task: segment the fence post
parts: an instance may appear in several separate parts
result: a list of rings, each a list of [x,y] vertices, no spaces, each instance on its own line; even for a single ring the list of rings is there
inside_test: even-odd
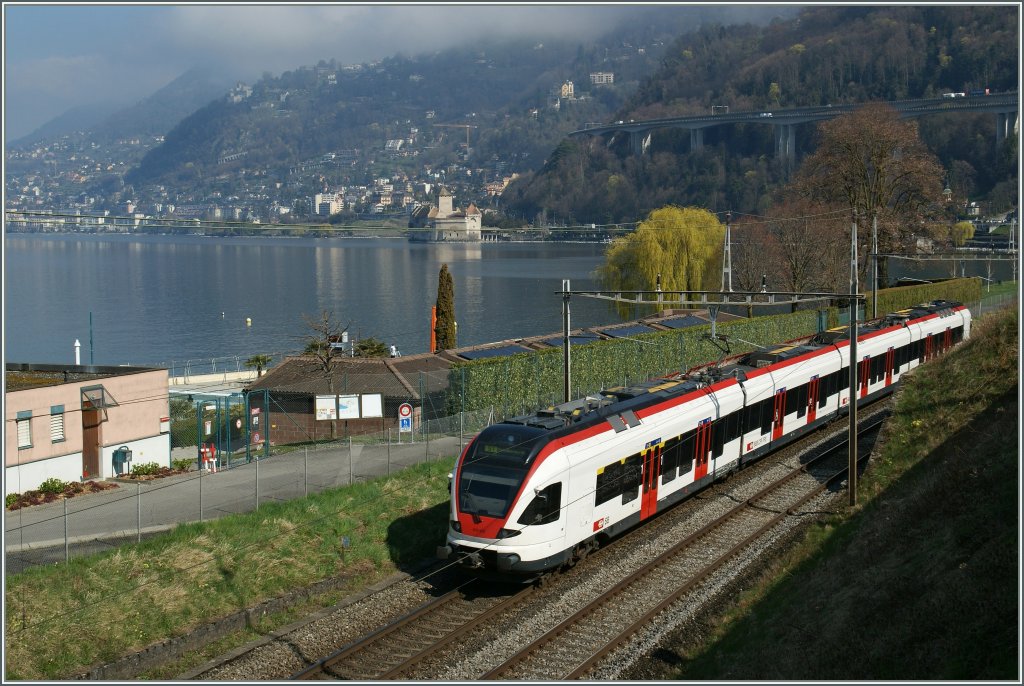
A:
[[[137,484],[137,542],[141,542],[141,480]]]
[[[68,526],[67,498],[63,498],[64,527],[64,533],[65,563],[69,563],[69,549]]]
[[[352,437],[350,436],[348,437],[349,447],[349,456],[350,476],[349,485],[353,485],[354,481],[353,453],[352,442]]]
[[[199,470],[199,521],[202,522],[203,520],[203,504],[202,489],[203,471],[203,467],[201,466]],[[200,463],[202,466],[202,462]]]
[[[461,455],[463,448],[463,444],[464,436],[463,438],[464,424],[464,411],[460,411],[460,416],[459,414],[460,422],[460,433],[459,454]]]
[[[387,475],[390,476],[390,465],[391,449],[390,451],[391,443],[391,433],[390,428],[388,428],[387,445]]]
[[[304,449],[304,497],[308,495],[308,445]]]
[[[256,458],[255,481],[255,508],[258,512],[259,502],[259,467],[260,457],[258,454]]]

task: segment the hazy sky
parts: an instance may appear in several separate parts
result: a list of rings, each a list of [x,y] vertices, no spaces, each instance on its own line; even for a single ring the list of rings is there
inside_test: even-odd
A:
[[[222,5],[186,4],[80,5],[3,3],[4,52],[4,141],[18,139],[74,106],[104,101],[128,105],[148,96],[194,66],[216,68],[235,78],[252,81],[266,71],[276,74],[325,59],[348,63],[368,61],[401,52],[409,55],[450,46],[460,40],[524,33],[581,39],[600,35],[631,9],[629,5],[473,5],[323,4],[298,6],[278,4]]]

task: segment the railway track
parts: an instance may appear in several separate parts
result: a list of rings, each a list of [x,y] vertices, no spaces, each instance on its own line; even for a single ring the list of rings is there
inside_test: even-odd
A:
[[[515,594],[493,596],[477,594],[485,590],[486,584],[479,580],[473,580],[424,605],[393,623],[364,638],[345,647],[292,676],[293,680],[343,679],[348,680],[387,680],[399,678],[406,672],[487,622],[496,615],[516,605],[533,592],[534,586],[521,587]]]
[[[669,548],[691,551],[688,562],[675,564],[674,571],[658,572],[654,563],[638,570],[644,561],[621,573],[635,572],[627,580],[612,575],[605,584],[590,589],[586,579],[595,570],[618,566],[611,561],[636,550],[637,544],[679,529],[674,516],[663,516],[684,511],[673,507],[638,529],[641,539],[630,533],[595,552],[586,563],[555,577],[546,586],[502,589],[476,580],[446,589],[442,594],[403,613],[400,618],[360,638],[351,638],[339,649],[312,664],[306,659],[274,677],[298,680],[386,680],[435,678],[458,662],[459,679],[532,678],[555,680],[581,677],[658,613],[686,593],[679,580],[691,589],[729,559],[739,536],[755,541],[757,531],[766,530],[845,473],[845,441],[811,435],[807,442],[820,441],[819,447],[799,447],[803,439],[779,455],[779,465],[763,464],[773,481],[771,488],[740,488],[741,496],[724,492],[701,505],[704,495],[691,500],[691,506],[706,510],[712,499],[722,504],[694,527],[684,527],[691,535],[676,546],[675,537],[653,555]],[[259,664],[283,666],[306,651],[305,640],[297,637],[277,639],[278,656],[249,660],[248,653],[230,659],[230,678],[260,679],[270,676]],[[527,628],[538,607],[555,607],[570,587],[577,600],[533,631]],[[499,636],[515,637],[522,628],[528,633],[508,647],[469,658],[465,645],[491,642]],[[860,434],[872,431],[881,423],[876,417],[864,416]],[[639,591],[653,586],[663,591],[653,599],[638,599]],[[606,620],[598,613],[601,598],[619,598],[605,611]],[[528,657],[542,648],[544,663],[539,665]],[[498,666],[485,655],[497,652],[506,662]],[[198,678],[225,678],[217,671],[199,673]],[[565,657],[556,659],[559,641],[567,645]],[[756,546],[769,547],[767,535]],[[811,456],[828,445],[826,455]],[[799,468],[791,459],[801,453]],[[582,636],[583,648],[571,636]],[[658,560],[667,560],[671,555],[665,552]],[[586,614],[596,619],[584,621]]]
[[[736,555],[768,532],[783,519],[847,475],[846,441],[828,449],[807,463],[776,480],[639,569],[483,676],[484,680],[571,680],[583,677],[603,658],[624,644],[658,614],[683,597]],[[860,429],[857,434],[867,434],[878,430],[884,420],[878,418]]]

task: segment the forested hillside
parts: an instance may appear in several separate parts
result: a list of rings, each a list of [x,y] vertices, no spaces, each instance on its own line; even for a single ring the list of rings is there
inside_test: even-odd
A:
[[[346,151],[366,161],[393,139],[416,138],[418,165],[442,166],[456,159],[463,130],[435,128],[436,123],[467,123],[474,126],[471,135],[475,161],[501,159],[507,172],[535,170],[565,135],[589,121],[606,121],[659,65],[665,50],[679,35],[709,23],[731,22],[742,15],[748,21],[766,21],[775,16],[792,16],[793,10],[778,7],[750,8],[711,6],[703,7],[639,7],[622,26],[609,26],[607,35],[593,42],[546,40],[495,41],[484,32],[467,38],[464,47],[415,56],[398,55],[369,64],[343,65],[328,59],[275,76],[267,72],[241,100],[217,99],[182,120],[125,180],[134,184],[169,184],[199,190],[213,177],[264,168],[280,179],[289,169],[329,152]],[[553,107],[553,92],[566,81],[574,81],[579,97],[562,107]],[[614,85],[591,89],[588,75],[597,69],[615,73]]]
[[[935,96],[945,92],[988,88],[995,92],[1016,90],[1019,65],[1018,7],[944,6],[928,7],[816,7],[804,9],[797,18],[764,26],[709,26],[675,41],[666,53],[659,70],[642,84],[613,118],[625,120],[710,113],[712,105],[728,106],[732,112]],[[607,139],[565,139],[556,147],[539,173],[521,178],[502,195],[508,212],[532,220],[579,222],[631,222],[668,202],[762,214],[771,206],[777,189],[793,173],[774,158],[771,126],[739,125],[706,129],[703,151],[690,153],[688,131],[655,131],[649,153],[642,157],[631,155],[625,135],[609,146]],[[929,116],[918,120],[922,140],[934,151],[950,176],[945,180],[971,199],[989,198],[993,205],[1008,206],[1016,188],[1017,150],[1012,136],[1001,149],[996,149],[993,114]],[[815,145],[813,123],[797,128],[797,163]]]

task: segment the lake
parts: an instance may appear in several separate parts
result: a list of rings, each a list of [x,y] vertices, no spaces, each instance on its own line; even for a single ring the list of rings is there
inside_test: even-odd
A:
[[[284,353],[301,351],[310,332],[302,319],[330,309],[356,338],[374,337],[409,354],[429,351],[430,309],[436,302],[438,272],[445,262],[453,276],[459,346],[561,332],[561,279],[571,279],[573,289],[597,289],[592,273],[603,260],[604,245],[583,243],[488,243],[466,244],[411,243],[401,238],[241,238],[59,234],[8,234],[5,238],[4,354],[7,362],[74,364],[74,339],[81,341],[81,363],[179,366],[184,361],[270,353],[278,361]],[[572,327],[595,326],[622,321],[605,302],[579,297],[572,302]]]
[[[445,262],[453,276],[459,346],[562,332],[560,285],[568,278],[574,291],[599,288],[592,271],[603,262],[604,245],[588,243],[486,243],[464,244],[412,243],[400,238],[243,238],[61,234],[9,234],[5,236],[4,353],[7,362],[74,364],[74,340],[80,340],[82,364],[112,365],[123,364],[180,367],[188,360],[193,370],[211,368],[213,359],[269,354],[275,359],[301,350],[310,331],[302,319],[330,309],[356,339],[374,337],[408,355],[429,351],[430,309],[436,300],[438,272]],[[607,325],[622,321],[606,302],[577,296],[572,302],[572,328]],[[892,262],[889,277],[944,278],[950,276],[950,263]],[[965,274],[987,276],[985,262],[967,262]],[[1010,265],[995,263],[992,278],[1010,279]]]

